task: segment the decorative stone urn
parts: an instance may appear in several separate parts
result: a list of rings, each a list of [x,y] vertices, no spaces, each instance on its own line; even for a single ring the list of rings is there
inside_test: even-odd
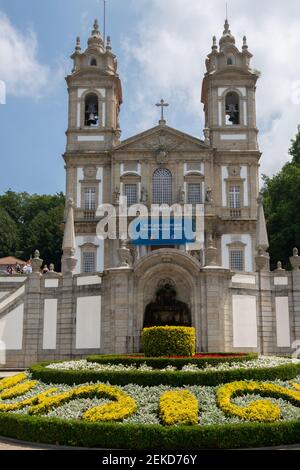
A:
[[[118,252],[120,260],[120,267],[131,267],[133,263],[133,257],[131,251],[128,247],[128,241],[126,240],[121,240],[121,245],[119,249],[118,248]]]

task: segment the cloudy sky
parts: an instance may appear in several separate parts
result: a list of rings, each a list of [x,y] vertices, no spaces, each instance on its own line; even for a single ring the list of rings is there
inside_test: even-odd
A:
[[[41,193],[53,193],[64,189],[64,170],[61,155],[64,151],[67,120],[67,95],[64,77],[71,69],[70,55],[74,49],[76,35],[80,35],[85,45],[95,16],[103,23],[102,0],[0,0],[0,78],[7,86],[6,104],[0,104],[0,193],[9,189]],[[166,113],[169,125],[201,138],[203,126],[203,109],[200,100],[201,81],[205,70],[205,58],[210,49],[212,35],[222,35],[226,0],[107,0],[107,32],[112,38],[113,51],[117,54],[124,96],[121,118],[124,139],[157,124],[158,112],[154,105],[162,96],[171,104]],[[262,74],[257,87],[257,110],[260,146],[263,153],[260,171],[269,175],[275,173],[288,159],[288,148],[300,122],[300,5],[298,0],[228,0],[230,27],[236,38],[237,45],[241,45],[243,35],[247,34],[249,49],[253,54],[252,67],[260,70]]]

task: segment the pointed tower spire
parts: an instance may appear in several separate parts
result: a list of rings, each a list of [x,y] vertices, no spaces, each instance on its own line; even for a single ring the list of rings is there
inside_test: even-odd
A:
[[[226,35],[231,33],[231,32],[229,28],[229,23],[227,17],[225,21],[223,35]]]
[[[67,203],[67,215],[64,233],[62,250],[63,248],[62,264],[62,268],[63,274],[68,274],[73,273],[77,263],[77,259],[74,257],[76,249],[76,244],[74,222],[74,203],[72,198],[68,198]]]
[[[246,36],[244,36],[243,39],[243,43],[242,50],[245,51],[248,49],[247,40]]]
[[[93,29],[91,35],[94,36],[101,36],[99,28],[99,24],[97,19],[94,20]]]
[[[77,36],[76,41],[75,51],[78,52],[82,51],[81,50],[81,45],[80,38],[81,37]]]
[[[112,50],[111,41],[111,37],[109,36],[107,36],[106,47],[106,51],[110,51]]]
[[[212,48],[213,52],[215,50],[217,50],[217,40],[215,34],[212,39]]]
[[[98,20],[96,18],[93,25],[93,27],[90,38],[88,40],[88,46],[91,47],[95,47],[99,48],[103,50],[104,48],[104,42],[100,32]]]
[[[235,43],[235,38],[231,33],[230,27],[229,24],[228,19],[226,18],[224,26],[223,36],[221,38],[219,42],[220,46],[220,47],[226,44],[230,44],[234,45]]]

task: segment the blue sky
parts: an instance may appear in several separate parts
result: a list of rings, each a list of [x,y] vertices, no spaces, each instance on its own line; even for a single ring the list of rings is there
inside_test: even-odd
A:
[[[41,193],[52,193],[65,189],[64,170],[61,155],[64,151],[67,120],[67,93],[64,77],[73,67],[69,58],[74,49],[76,35],[80,35],[83,47],[90,33],[93,20],[97,17],[102,25],[102,0],[0,0],[0,78],[7,83],[6,105],[0,105],[0,194],[8,189]],[[124,102],[121,115],[122,137],[125,138],[156,124],[159,112],[154,105],[162,96],[170,103],[167,113],[168,124],[196,136],[202,138],[203,116],[200,100],[201,81],[205,68],[205,56],[210,50],[212,34],[220,36],[223,29],[225,0],[213,0],[209,3],[201,0],[107,0],[107,33],[111,35],[114,54],[118,56],[119,70],[123,85]],[[260,2],[260,16],[253,8],[253,0],[231,0],[229,4],[231,28],[239,46],[243,35],[247,34],[250,51],[254,54],[253,66],[262,71],[257,94],[258,122],[260,129],[260,144],[263,151],[262,172],[272,175],[288,159],[288,147],[300,121],[300,111],[298,95],[300,72],[298,61],[300,19],[298,1],[290,0],[284,3],[278,0]]]

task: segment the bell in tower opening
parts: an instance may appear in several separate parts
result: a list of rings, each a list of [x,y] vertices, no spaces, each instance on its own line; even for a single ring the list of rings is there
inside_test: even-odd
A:
[[[94,126],[94,127],[98,126],[98,98],[96,94],[91,93],[87,95],[85,102],[85,126]]]
[[[225,103],[226,109],[226,125],[238,125],[240,124],[239,115],[239,97],[237,93],[231,92],[226,95],[226,105]]]

